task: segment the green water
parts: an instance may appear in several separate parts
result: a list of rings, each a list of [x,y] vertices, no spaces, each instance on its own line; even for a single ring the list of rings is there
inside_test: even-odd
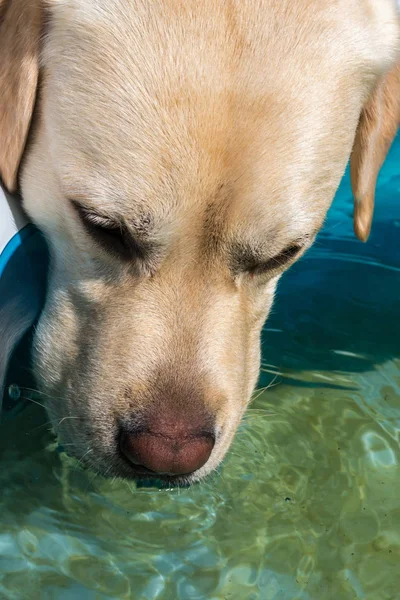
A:
[[[24,416],[24,425],[16,420],[2,439],[2,516],[0,528],[2,592],[4,598],[37,598],[244,599],[341,599],[364,598],[371,600],[399,599],[400,518],[398,433],[392,416],[399,401],[399,363],[392,360],[374,372],[356,378],[347,374],[295,373],[302,380],[358,388],[351,391],[316,387],[299,393],[289,384],[279,384],[259,396],[250,410],[230,454],[220,473],[201,485],[185,490],[162,491],[136,490],[132,484],[104,480],[78,468],[63,455],[55,453],[53,439],[44,426],[34,430],[41,421],[38,411],[32,409]]]
[[[400,178],[395,167],[399,164],[400,142],[396,144],[380,181],[377,215],[370,244],[364,246],[354,240],[351,233],[351,205],[346,179],[343,183],[325,229],[316,246],[282,281],[275,309],[263,333],[263,372],[259,385],[270,388],[257,392],[232,448],[220,471],[198,486],[180,490],[137,489],[130,483],[106,480],[82,469],[64,454],[58,452],[41,407],[32,403],[22,415],[2,424],[0,444],[0,599],[106,599],[172,600],[398,600],[400,596],[400,437],[400,252],[397,247],[400,218]]]

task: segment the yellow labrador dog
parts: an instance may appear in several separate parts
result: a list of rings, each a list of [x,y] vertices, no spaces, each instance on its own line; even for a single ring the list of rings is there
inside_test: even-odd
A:
[[[100,473],[130,478],[156,476],[177,482],[197,481],[218,466],[228,449],[257,381],[260,356],[260,331],[270,309],[279,276],[314,242],[350,157],[355,207],[355,232],[364,241],[370,232],[376,177],[398,127],[400,108],[400,15],[397,0],[46,0],[0,0],[0,174],[9,191],[20,189],[27,212],[46,235],[53,255],[47,302],[37,330],[34,362],[40,387],[50,398],[48,412],[60,439],[75,456]]]

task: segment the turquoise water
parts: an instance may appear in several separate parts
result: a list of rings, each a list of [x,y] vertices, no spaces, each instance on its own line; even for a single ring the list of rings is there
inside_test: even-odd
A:
[[[0,428],[0,599],[102,600],[119,598],[177,600],[398,600],[400,596],[400,448],[400,247],[400,139],[396,140],[379,180],[376,213],[372,235],[366,246],[356,240],[352,232],[352,206],[348,176],[344,178],[326,225],[315,246],[282,280],[275,308],[263,333],[263,370],[258,391],[222,469],[204,483],[189,489],[165,491],[137,488],[125,482],[104,480],[83,469],[58,451],[41,407],[32,403],[25,412]]]

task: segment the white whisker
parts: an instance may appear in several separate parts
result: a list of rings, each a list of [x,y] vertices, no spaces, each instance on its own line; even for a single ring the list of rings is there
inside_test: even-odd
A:
[[[42,407],[42,408],[46,409],[45,405],[35,400],[34,400],[28,396],[22,396],[21,394],[21,399],[30,401],[31,402]]]
[[[63,421],[70,419],[80,419],[80,417],[76,416],[66,416],[64,417],[58,422],[56,426],[59,427]]]

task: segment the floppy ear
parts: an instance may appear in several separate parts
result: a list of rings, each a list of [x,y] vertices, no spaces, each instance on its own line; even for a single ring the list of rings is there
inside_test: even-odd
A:
[[[357,236],[361,241],[367,241],[370,231],[373,217],[375,189],[378,174],[392,143],[400,124],[400,61],[393,69],[384,75],[377,85],[361,114],[357,130],[350,163],[351,180],[354,199],[354,229]]]
[[[0,175],[6,188],[10,191],[16,191],[18,169],[25,146],[35,102],[39,68],[39,47],[41,30],[42,12],[39,0],[0,0]]]

